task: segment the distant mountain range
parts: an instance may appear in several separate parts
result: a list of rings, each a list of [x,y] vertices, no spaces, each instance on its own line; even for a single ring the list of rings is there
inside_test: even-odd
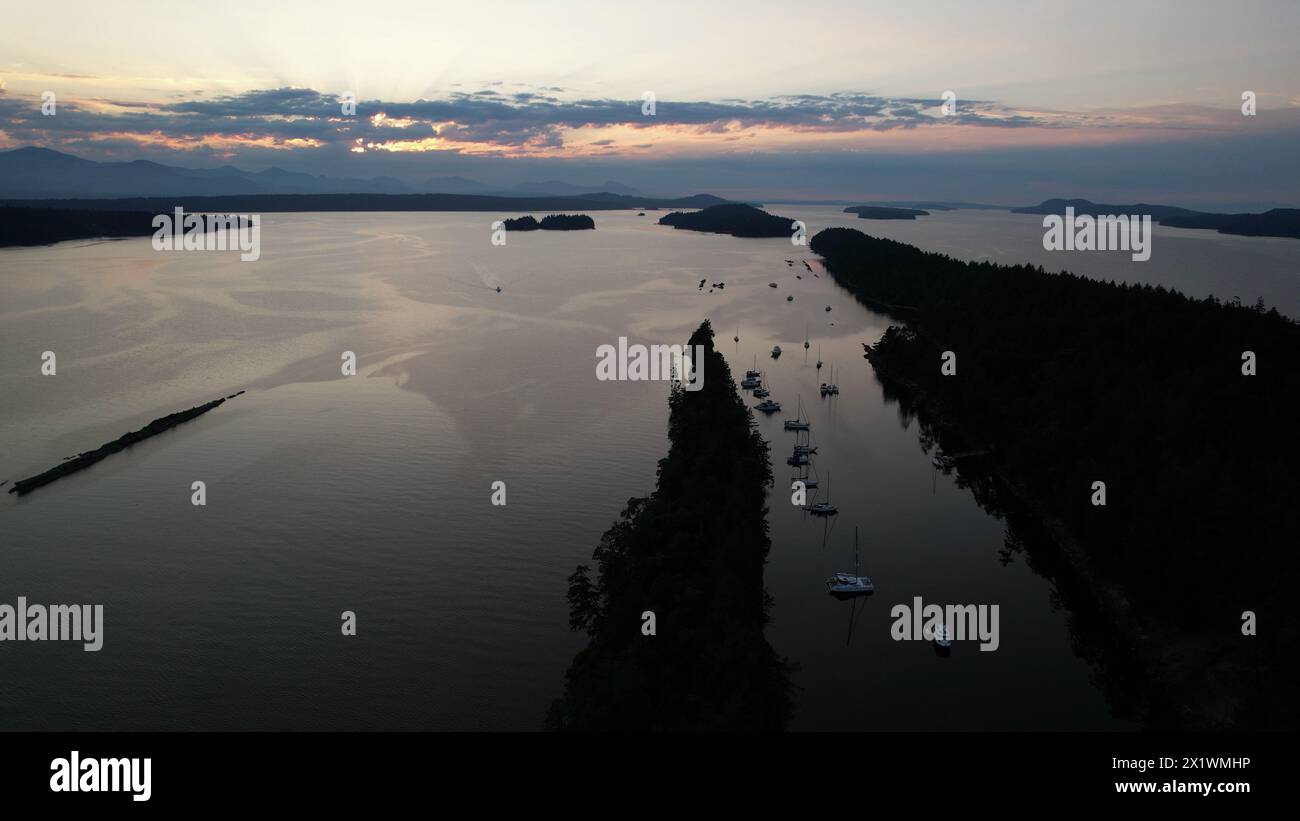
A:
[[[1013,213],[1034,214],[1064,214],[1066,208],[1073,208],[1075,216],[1126,215],[1150,215],[1153,220],[1169,227],[1211,229],[1220,233],[1253,236],[1300,238],[1300,209],[1278,208],[1255,214],[1232,214],[1201,212],[1184,208],[1141,203],[1128,205],[1100,204],[1084,199],[1049,199],[1039,205],[1012,209]]]
[[[524,182],[503,190],[465,177],[434,177],[414,186],[392,177],[337,178],[271,168],[255,173],[227,165],[211,169],[192,169],[142,160],[123,162],[97,162],[47,148],[30,147],[0,152],[0,197],[16,199],[161,197],[172,196],[220,196],[266,194],[395,194],[436,193],[526,197],[547,196],[581,196],[604,193],[634,197],[644,197],[638,189],[613,181],[587,186],[558,181]]]

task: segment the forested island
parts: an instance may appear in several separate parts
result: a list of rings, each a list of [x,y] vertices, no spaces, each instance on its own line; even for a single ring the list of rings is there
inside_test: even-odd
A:
[[[769,237],[790,237],[794,232],[792,219],[773,215],[749,205],[735,203],[710,206],[694,212],[673,212],[661,217],[658,223],[679,229],[726,234],[746,238]]]
[[[851,206],[843,209],[843,213],[853,213],[864,219],[893,220],[913,220],[920,216],[930,216],[929,212],[921,209],[874,206]]]
[[[594,221],[589,215],[575,214],[551,214],[544,217],[539,221],[530,215],[518,218],[504,220],[505,229],[509,231],[555,230],[574,230],[595,229]]]
[[[1153,220],[1169,227],[1216,230],[1220,233],[1250,236],[1300,238],[1300,209],[1277,208],[1261,213],[1234,214],[1201,212],[1184,208],[1141,203],[1127,205],[1099,204],[1083,199],[1049,199],[1038,205],[1012,209],[1012,213],[1041,214],[1063,214],[1066,207],[1073,208],[1076,215],[1098,216],[1128,214],[1151,215]]]
[[[0,247],[45,245],[70,240],[105,237],[110,238],[148,236],[155,232],[152,222],[155,213],[133,211],[65,210],[46,208],[0,207]]]
[[[659,464],[657,488],[649,497],[632,498],[593,553],[597,571],[581,565],[569,579],[570,628],[588,632],[590,643],[577,654],[567,672],[564,694],[549,708],[548,729],[588,731],[781,730],[794,709],[788,662],[777,656],[765,636],[770,600],[762,581],[769,543],[765,489],[773,482],[768,450],[739,394],[724,358],[714,350],[712,328],[707,320],[693,333],[689,344],[705,346],[704,381],[699,391],[686,391],[675,385],[670,394],[669,453]],[[646,611],[654,613],[655,635],[643,634]]]
[[[1104,615],[1119,628],[1150,685],[1160,694],[1146,718],[1151,726],[1205,729],[1295,727],[1300,716],[1294,647],[1300,636],[1300,618],[1291,603],[1300,545],[1300,430],[1294,422],[1300,409],[1300,325],[1275,311],[1207,298],[1197,301],[1157,286],[1112,284],[1032,267],[963,262],[849,229],[827,229],[813,237],[810,249],[822,256],[835,278],[869,306],[899,319],[867,354],[882,382],[903,393],[970,446],[990,450],[989,463],[1047,529],[1075,577],[1082,579]],[[956,374],[944,376],[940,367],[945,350],[955,354]],[[1258,635],[1243,635],[1249,613],[1257,619]],[[1105,505],[1096,505],[1097,481],[1105,482]]]

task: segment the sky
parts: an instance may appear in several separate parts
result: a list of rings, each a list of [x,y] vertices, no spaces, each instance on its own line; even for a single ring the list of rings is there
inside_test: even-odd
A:
[[[778,2],[719,0],[684,2],[347,2],[284,0],[258,3],[54,2],[7,7],[0,31],[0,149],[39,145],[97,160],[145,159],[192,167],[280,168],[343,177],[390,175],[415,184],[432,177],[466,176],[493,186],[557,178],[584,185],[616,180],[651,193],[709,192],[750,198],[957,199],[1014,204],[1055,196],[1192,205],[1300,205],[1300,4],[1294,0],[1073,2]],[[40,114],[44,92],[56,95],[56,115]],[[1256,115],[1242,115],[1242,94],[1254,92]],[[344,115],[340,101],[352,94],[356,113]]]

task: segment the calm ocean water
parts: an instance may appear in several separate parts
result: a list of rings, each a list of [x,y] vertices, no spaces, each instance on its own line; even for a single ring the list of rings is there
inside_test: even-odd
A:
[[[236,254],[152,252],[148,238],[0,252],[0,481],[26,477],[168,413],[247,388],[222,408],[23,498],[0,494],[0,600],[105,605],[104,650],[88,654],[72,643],[0,643],[0,729],[537,729],[583,636],[568,632],[565,577],[589,555],[628,497],[649,493],[667,444],[665,384],[595,380],[595,348],[604,343],[680,343],[707,316],[735,371],[759,364],[788,413],[758,420],[773,445],[772,540],[766,584],[775,601],[770,641],[801,668],[795,728],[906,729],[1114,728],[1131,726],[1112,716],[1087,661],[1075,655],[1073,620],[1048,581],[1017,559],[1001,561],[1007,526],[931,465],[913,424],[885,397],[860,351],[889,325],[830,282],[781,261],[813,256],[783,240],[749,240],[674,231],[627,212],[596,215],[596,232],[510,234],[507,247],[490,245],[491,214],[270,214],[263,220],[261,261],[241,264]],[[1300,243],[1157,228],[1152,261],[1135,265],[1126,255],[1045,253],[1038,218],[967,210],[909,223],[857,221],[831,207],[773,206],[816,230],[839,223],[969,259],[1028,261],[1108,279],[1133,279],[1300,311]],[[944,659],[923,642],[893,642],[889,609],[916,596],[933,603],[999,604],[1002,646],[989,654],[962,642]],[[790,435],[780,430],[801,399],[819,448],[815,471],[841,512],[831,528],[788,505]],[[851,563],[854,525],[878,593],[857,605],[828,598],[821,580]],[[816,392],[832,365],[842,394],[825,400]],[[340,636],[340,612],[356,611],[358,636]],[[40,375],[42,351],[57,353],[57,376]],[[356,352],[358,375],[340,376],[342,352]],[[207,506],[190,505],[192,481],[206,482]],[[508,505],[490,505],[492,482],[506,482]],[[725,290],[696,289],[701,277]]]

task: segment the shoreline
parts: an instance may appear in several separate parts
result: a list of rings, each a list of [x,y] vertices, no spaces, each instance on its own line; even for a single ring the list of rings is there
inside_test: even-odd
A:
[[[1161,701],[1176,705],[1178,730],[1222,730],[1231,725],[1231,708],[1210,709],[1215,700],[1204,698],[1208,688],[1188,688],[1186,678],[1195,673],[1193,657],[1180,662],[1167,648],[1178,647],[1180,633],[1168,624],[1153,621],[1138,614],[1122,585],[1108,577],[1097,565],[1084,542],[1028,488],[1015,478],[1014,470],[997,457],[997,448],[972,435],[962,425],[943,412],[926,392],[868,348],[866,356],[878,377],[907,390],[913,403],[935,427],[960,438],[972,447],[987,448],[986,469],[1039,525],[1068,570],[1089,598],[1093,607],[1122,642],[1146,683],[1145,704]],[[1202,672],[1210,670],[1228,647],[1217,642],[1209,644],[1215,652]],[[1230,689],[1224,688],[1218,703],[1229,697]],[[1049,577],[1059,589],[1059,579]],[[1149,725],[1147,714],[1139,720]]]

